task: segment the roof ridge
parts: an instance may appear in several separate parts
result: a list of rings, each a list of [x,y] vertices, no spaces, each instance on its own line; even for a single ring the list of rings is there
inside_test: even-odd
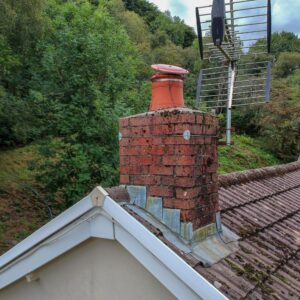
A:
[[[219,176],[219,186],[225,188],[233,185],[245,183],[256,180],[265,179],[272,177],[281,176],[287,173],[295,171],[300,169],[300,161],[296,161],[291,163],[268,167],[261,168],[238,172],[234,172],[226,175]]]

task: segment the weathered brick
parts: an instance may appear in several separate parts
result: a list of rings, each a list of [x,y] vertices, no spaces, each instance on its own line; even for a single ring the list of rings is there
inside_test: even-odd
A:
[[[130,158],[130,162],[128,162],[132,165],[150,165],[154,164],[153,161],[153,157],[151,156],[131,156]]]
[[[163,200],[164,207],[169,208],[184,209],[186,210],[195,208],[195,199],[188,199],[186,200],[174,198],[169,198],[165,197]]]
[[[149,174],[149,166],[133,165],[135,166],[130,165],[132,166],[120,166],[120,173],[122,174],[135,175],[142,174],[140,175],[145,175]]]
[[[129,184],[130,183],[130,179],[129,175],[120,175],[120,184]]]
[[[180,187],[194,187],[196,184],[196,178],[194,177],[176,177],[175,180],[175,186]]]
[[[175,172],[174,172],[176,176],[180,176],[184,177],[187,176],[191,177],[194,176],[195,172],[195,167],[193,166],[175,166]]]
[[[198,147],[195,145],[177,145],[172,147],[174,149],[174,153],[177,155],[190,155],[197,154],[198,152]]]
[[[119,142],[119,146],[122,147],[131,145],[130,144],[130,138],[122,138]]]
[[[147,188],[148,196],[159,197],[163,198],[164,210],[172,212],[177,212],[183,222],[192,222],[194,230],[214,221],[215,212],[219,210],[218,203],[218,191],[216,170],[218,165],[217,140],[217,120],[214,116],[194,111],[188,111],[183,109],[153,112],[128,118],[119,122],[122,135],[120,143],[120,182],[127,185],[142,186]],[[183,139],[183,133],[186,129],[192,133],[189,140]]]
[[[170,145],[153,145],[149,151],[149,154],[154,155],[170,155],[174,154],[174,147]]]
[[[161,166],[150,166],[150,174],[159,175],[173,175],[173,167]]]
[[[192,124],[196,122],[195,114],[191,113],[182,113],[176,116],[173,116],[172,121],[175,123],[192,123]]]
[[[196,117],[196,123],[199,124],[203,124],[203,114],[198,114]]]
[[[165,186],[174,186],[175,182],[175,178],[172,174],[171,176],[162,176],[161,179],[161,184]]]
[[[145,176],[141,175],[132,175],[131,178],[132,184],[137,185],[159,185],[160,183],[160,176],[146,175]]]
[[[124,127],[129,126],[129,118],[122,118],[120,119],[119,120],[119,126],[120,128]]]
[[[152,118],[149,117],[145,115],[146,116],[139,117],[135,117],[129,118],[129,125],[132,126],[144,126],[151,125],[152,123]]]
[[[167,135],[174,134],[174,126],[171,124],[164,124],[166,125],[161,125],[153,126],[151,129],[151,134],[156,135]]]
[[[195,156],[164,156],[163,159],[162,163],[165,165],[177,165],[181,166],[190,165],[195,165]]]
[[[172,197],[173,195],[173,190],[171,188],[164,186],[150,186],[149,191],[150,196],[167,197]]]
[[[128,156],[139,155],[141,154],[141,148],[138,146],[128,146],[126,147],[120,147],[120,155],[124,155]]]
[[[209,224],[215,223],[215,213],[213,212],[206,215],[200,215],[202,216],[195,219],[193,219],[193,230],[196,230],[200,228]]]
[[[192,188],[176,188],[176,198],[183,199],[195,198],[196,197],[200,194],[200,187],[196,187]]]
[[[128,165],[130,162],[130,157],[128,156],[120,156],[120,165]]]
[[[187,145],[192,144],[191,141],[192,140],[186,140],[182,137],[184,136],[169,136],[164,138],[163,139],[163,144],[170,145]]]

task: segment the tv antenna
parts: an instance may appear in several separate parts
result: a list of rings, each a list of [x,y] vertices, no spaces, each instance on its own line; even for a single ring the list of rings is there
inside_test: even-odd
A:
[[[235,107],[247,106],[264,103],[268,103],[270,99],[271,77],[271,63],[268,59],[268,55],[271,50],[271,0],[211,0],[211,5],[196,7],[196,16],[200,55],[202,60],[207,60],[211,67],[200,70],[197,85],[196,106],[201,109],[210,110],[218,114],[223,113],[226,109],[226,145],[231,145],[232,117],[232,109]]]

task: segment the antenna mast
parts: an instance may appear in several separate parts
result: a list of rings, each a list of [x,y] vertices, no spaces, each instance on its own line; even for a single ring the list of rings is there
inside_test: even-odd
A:
[[[226,111],[226,144],[231,146],[232,114],[232,109],[236,107],[245,106],[269,102],[270,98],[271,64],[268,60],[267,54],[271,52],[271,0],[212,0],[211,5],[204,6],[196,8],[196,15],[198,36],[200,56],[202,60],[208,60],[211,67],[200,71],[197,84],[196,105],[199,108],[213,111],[218,114]]]

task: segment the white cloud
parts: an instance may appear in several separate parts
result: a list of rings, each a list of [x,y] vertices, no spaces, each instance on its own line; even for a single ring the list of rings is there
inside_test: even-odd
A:
[[[148,2],[151,2],[158,6],[158,7],[161,11],[165,11],[168,10],[172,11],[172,9],[170,7],[170,0],[151,0]]]
[[[273,0],[273,27],[274,31],[280,31],[285,30],[294,32],[300,35],[300,23],[298,20],[298,16],[300,9],[300,0]],[[185,20],[186,24],[195,27],[196,22],[195,17],[195,6],[201,6],[210,5],[212,2],[212,0],[186,0],[188,1],[181,0],[180,6],[181,5],[185,6],[186,9],[182,10],[178,9],[178,0],[147,0],[150,2],[154,3],[158,6],[160,10],[164,11],[169,10],[173,14],[177,15]]]

